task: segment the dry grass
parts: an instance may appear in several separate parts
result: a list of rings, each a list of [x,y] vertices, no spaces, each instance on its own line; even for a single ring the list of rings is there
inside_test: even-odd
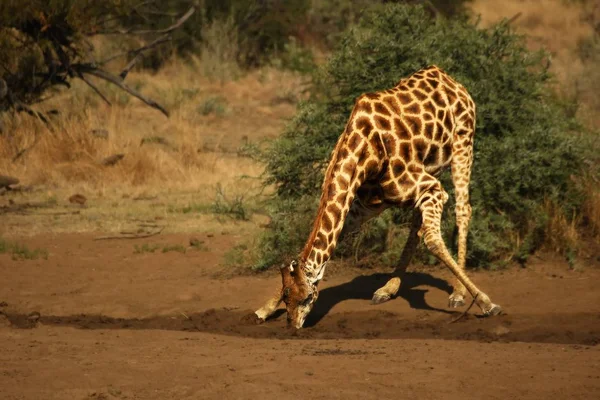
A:
[[[580,236],[577,228],[582,218],[578,215],[567,216],[561,207],[555,203],[549,200],[544,203],[543,211],[548,217],[545,233],[546,245],[551,250],[564,254],[571,252],[576,252],[579,244]]]
[[[294,105],[287,102],[277,102],[286,91],[299,91],[298,77],[273,70],[265,70],[253,73],[236,80],[223,83],[213,81],[196,73],[199,61],[190,64],[174,61],[158,74],[132,74],[130,81],[152,97],[159,99],[172,111],[170,119],[113,89],[99,84],[109,95],[114,107],[106,106],[86,88],[77,83],[73,89],[62,94],[52,102],[44,104],[45,109],[57,108],[63,114],[53,120],[54,131],[50,131],[41,123],[27,116],[20,115],[4,123],[7,135],[0,136],[0,173],[17,176],[26,185],[42,185],[61,188],[68,187],[86,190],[123,188],[188,190],[199,189],[243,175],[258,176],[262,168],[246,158],[224,156],[236,152],[242,144],[276,136],[294,112]],[[126,154],[122,161],[111,167],[101,166],[100,160],[115,153]],[[213,112],[205,104],[215,98],[220,98],[225,112]],[[97,138],[90,132],[95,129],[106,129],[109,133],[108,139]],[[36,143],[16,163],[11,160],[22,150]],[[156,138],[162,138],[163,144],[157,142]],[[150,139],[142,146],[143,138]]]
[[[25,114],[3,118],[5,134],[0,135],[0,174],[18,177],[24,187],[34,187],[33,192],[17,193],[0,197],[0,205],[50,201],[53,207],[32,211],[27,215],[3,215],[0,233],[21,234],[49,231],[117,231],[131,228],[137,219],[169,220],[169,230],[219,232],[232,221],[226,217],[212,215],[208,212],[177,213],[172,211],[196,205],[207,211],[216,199],[218,186],[230,198],[242,198],[252,208],[261,192],[260,175],[264,167],[249,158],[237,155],[241,145],[277,136],[295,112],[295,104],[289,102],[290,98],[301,99],[301,78],[294,74],[272,69],[262,69],[228,81],[204,72],[203,62],[198,58],[187,62],[175,59],[155,74],[144,72],[130,74],[127,79],[130,84],[145,94],[160,101],[171,113],[170,119],[101,81],[98,85],[114,106],[108,106],[86,86],[76,81],[71,89],[40,105],[38,109],[45,111],[57,109],[61,114],[52,116],[52,129]],[[61,215],[74,210],[67,200],[73,193],[81,193],[88,198],[88,207],[76,215]],[[101,161],[112,154],[124,154],[124,159],[112,166],[103,166]],[[108,131],[108,138],[98,138],[90,132],[100,129]],[[140,195],[158,198],[151,202],[132,200]],[[235,221],[235,225],[250,227],[254,222]],[[17,161],[12,160],[24,149],[29,149]]]
[[[593,35],[594,31],[591,25],[583,21],[584,13],[581,4],[574,2],[569,3],[562,0],[476,0],[472,5],[472,10],[481,17],[481,24],[486,27],[498,22],[504,18],[511,18],[520,13],[522,14],[511,24],[520,33],[527,35],[529,46],[534,49],[545,48],[553,54],[553,71],[558,75],[559,81],[565,83],[572,79],[573,75],[581,73],[583,66],[578,55],[578,46],[581,41]]]
[[[543,48],[551,53],[551,70],[555,75],[559,84],[556,89],[560,94],[580,101],[579,117],[590,126],[600,128],[600,105],[597,94],[600,89],[600,75],[598,67],[600,56],[581,58],[581,45],[594,37],[594,26],[600,23],[600,4],[596,1],[534,0],[475,0],[472,5],[472,9],[476,15],[480,15],[482,26],[489,26],[505,18],[511,18],[520,13],[520,16],[511,24],[519,33],[527,35],[528,46],[533,49]],[[599,51],[597,46],[594,51]]]
[[[590,229],[591,233],[594,237],[600,237],[600,185],[598,181],[590,178],[585,185],[584,193],[585,197],[583,208],[583,215],[585,215],[587,225]]]
[[[522,13],[511,25],[520,33],[527,35],[528,44],[531,49],[546,48],[552,55],[551,71],[556,75],[558,84],[555,88],[559,95],[578,101],[580,106],[576,115],[589,127],[600,129],[600,102],[598,94],[600,90],[600,47],[598,43],[598,34],[594,32],[594,26],[600,24],[600,4],[596,1],[534,0],[475,0],[472,5],[472,9],[476,15],[480,15],[482,26],[489,26],[505,18],[511,18]],[[546,203],[544,211],[550,216],[546,230],[547,246],[562,253],[575,250],[579,239],[576,227],[579,222],[584,221],[594,236],[600,234],[600,192],[598,192],[598,183],[591,178],[585,178],[583,185],[585,200],[584,205],[579,215],[567,216],[554,204]],[[587,43],[587,50],[581,51]]]

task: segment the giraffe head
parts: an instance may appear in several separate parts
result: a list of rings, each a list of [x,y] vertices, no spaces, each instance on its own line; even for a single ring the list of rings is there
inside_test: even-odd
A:
[[[300,329],[302,327],[307,316],[311,310],[318,296],[318,291],[316,285],[310,283],[305,274],[302,267],[298,262],[294,260],[288,266],[284,265],[281,269],[282,281],[282,300],[286,303],[288,325]]]

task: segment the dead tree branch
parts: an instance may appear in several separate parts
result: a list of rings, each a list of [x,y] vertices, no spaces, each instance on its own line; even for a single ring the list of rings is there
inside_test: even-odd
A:
[[[98,88],[81,73],[78,73],[78,77],[83,81],[97,93],[109,106],[112,106],[111,102],[110,102]]]
[[[195,13],[195,8],[193,5],[176,23],[164,29],[158,30],[131,30],[133,29],[125,30],[103,31],[98,32],[98,34],[126,34],[135,35],[158,34],[167,34],[172,32],[177,29]]]
[[[131,95],[139,99],[147,105],[160,111],[166,116],[169,117],[169,112],[162,106],[155,101],[143,95],[134,89],[125,84],[121,78],[101,69],[97,68],[82,66],[73,66],[74,69],[83,74],[87,74],[92,75],[109,82],[117,86]]]

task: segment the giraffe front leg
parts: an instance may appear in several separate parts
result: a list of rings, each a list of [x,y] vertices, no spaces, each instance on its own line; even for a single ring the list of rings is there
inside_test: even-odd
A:
[[[424,241],[429,250],[438,258],[445,263],[464,287],[469,291],[472,296],[476,298],[476,302],[486,316],[499,314],[502,310],[500,306],[492,303],[490,299],[485,293],[478,289],[454,260],[450,255],[443,241],[441,234],[441,218],[444,204],[448,197],[439,184],[430,189],[428,193],[424,194],[420,207],[423,219],[423,225]]]
[[[266,321],[277,309],[282,300],[281,290],[277,290],[277,292],[259,309],[254,313],[256,316],[256,322],[259,323]]]
[[[401,280],[415,252],[419,242],[419,230],[422,223],[421,214],[419,210],[415,209],[413,213],[413,218],[408,238],[401,255],[399,263],[394,272],[394,277],[389,280],[386,284],[375,292],[372,299],[372,304],[380,304],[388,301],[398,293],[401,284]]]

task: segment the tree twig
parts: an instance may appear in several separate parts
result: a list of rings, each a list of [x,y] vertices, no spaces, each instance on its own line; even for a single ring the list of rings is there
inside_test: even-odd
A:
[[[112,106],[111,102],[107,99],[103,93],[98,89],[98,87],[93,84],[90,80],[85,77],[82,73],[78,72],[78,77],[82,80],[98,94],[109,106]]]
[[[104,31],[100,31],[96,34],[123,34],[142,35],[155,33],[156,34],[166,34],[171,32],[178,28],[188,19],[195,13],[195,8],[193,5],[183,16],[172,25],[164,29],[158,30],[126,30]]]
[[[474,297],[471,303],[467,309],[457,317],[449,322],[450,323],[454,323],[458,321],[464,317],[472,307],[478,297],[479,293],[477,293]]]
[[[146,51],[151,49],[159,44],[161,44],[170,40],[170,37],[167,35],[163,35],[152,42],[139,48],[116,54],[105,59],[99,62],[98,61],[98,65],[103,65],[107,63],[120,57],[133,55],[136,56]]]
[[[103,236],[95,238],[94,239],[95,241],[102,240],[125,239],[135,239],[146,238],[154,236],[160,234],[164,229],[164,227],[161,227],[161,229],[155,232],[139,234],[131,235],[125,235]]]
[[[125,84],[119,77],[112,74],[106,71],[88,66],[82,65],[74,65],[73,68],[78,71],[84,74],[89,74],[97,77],[107,81],[114,84],[123,90],[135,97],[139,99],[146,104],[162,112],[165,116],[169,117],[169,112],[162,106],[155,101],[151,99],[146,97],[137,91]]]
[[[516,20],[522,15],[522,12],[519,12],[512,17],[505,22],[509,25],[513,23]]]

